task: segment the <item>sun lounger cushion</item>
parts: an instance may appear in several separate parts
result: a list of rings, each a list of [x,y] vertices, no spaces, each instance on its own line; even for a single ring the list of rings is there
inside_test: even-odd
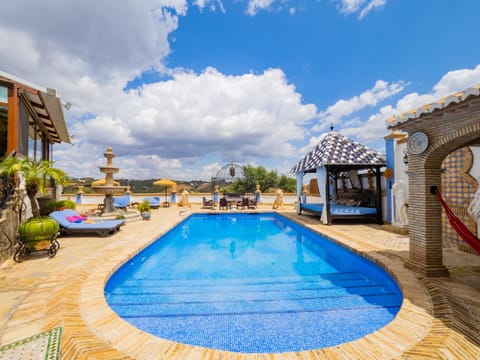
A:
[[[86,232],[97,233],[102,236],[115,232],[124,224],[125,220],[108,220],[91,222],[89,221],[72,222],[67,218],[73,219],[76,215],[78,220],[79,215],[76,211],[69,209],[64,210],[52,212],[49,216],[56,220],[59,224],[62,232],[67,233],[75,233]]]
[[[356,206],[352,206],[333,204],[330,209],[330,213],[333,215],[340,215],[338,216],[345,215],[367,215],[376,214],[376,208],[366,207]]]
[[[349,206],[336,204],[332,203],[330,207],[330,211],[331,215],[339,216],[346,215],[350,216],[351,215],[360,215],[358,216],[376,214],[376,208],[365,207],[355,206]],[[310,212],[320,214],[323,210],[324,204],[308,203],[305,204],[301,204],[301,209]]]
[[[314,213],[319,213],[320,215],[323,210],[324,205],[323,204],[313,203],[302,203],[301,205],[301,209],[307,211]]]

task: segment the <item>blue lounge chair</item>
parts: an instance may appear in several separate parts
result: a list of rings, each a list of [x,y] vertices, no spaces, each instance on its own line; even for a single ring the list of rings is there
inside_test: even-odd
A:
[[[144,201],[145,200],[149,201],[150,207],[153,208],[159,208],[161,204],[160,197],[156,196],[152,197],[144,197]]]
[[[57,221],[60,226],[60,232],[66,234],[95,233],[103,237],[116,232],[125,222],[125,220],[102,220],[90,223],[84,221],[74,222],[70,220],[72,217],[81,216],[76,211],[69,209],[52,212],[49,216]]]
[[[124,197],[114,197],[114,205],[117,209],[118,208],[126,210],[130,205],[130,197],[122,196]]]

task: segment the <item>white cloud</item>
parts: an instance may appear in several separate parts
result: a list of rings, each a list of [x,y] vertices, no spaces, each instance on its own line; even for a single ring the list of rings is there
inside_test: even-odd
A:
[[[47,79],[51,87],[63,88],[65,77],[75,83],[85,77],[95,78],[98,83],[125,83],[147,68],[161,68],[160,60],[170,52],[167,35],[178,27],[178,16],[186,13],[186,0],[143,0],[119,3],[114,0],[94,1],[96,0],[48,2],[42,3],[42,17],[33,11],[24,10],[34,8],[39,4],[33,0],[7,2],[2,5],[2,21],[0,25],[0,37],[8,36],[9,42],[1,41],[2,45],[15,43],[15,56],[9,56],[12,52],[0,45],[2,57],[2,69],[13,74],[21,74],[25,77],[41,84]]]
[[[145,85],[139,89],[125,93],[119,90],[111,89],[109,94],[112,98],[96,106],[97,116],[73,124],[69,129],[81,143],[77,146],[82,149],[89,148],[97,153],[110,145],[119,157],[133,159],[147,155],[157,159],[145,172],[153,175],[171,160],[183,163],[196,162],[203,158],[211,158],[217,161],[240,161],[244,163],[259,158],[285,159],[295,153],[290,141],[303,140],[305,133],[304,125],[318,115],[316,107],[311,104],[302,104],[301,97],[287,81],[283,72],[277,69],[270,69],[259,75],[249,73],[241,76],[226,76],[212,67],[199,74],[182,70],[175,71],[171,80]],[[188,177],[185,167],[168,168],[171,177],[197,178],[206,175],[202,169],[191,169]],[[76,169],[68,153],[56,155],[60,165],[67,168]],[[91,163],[91,167],[95,169],[100,165]],[[136,172],[137,177],[144,173]],[[92,87],[92,92],[98,88]]]
[[[360,126],[346,127],[342,129],[342,134],[349,136],[355,136],[358,140],[367,142],[377,140],[389,133],[384,122],[393,116],[401,114],[408,111],[414,110],[426,104],[434,102],[453,93],[464,90],[474,85],[480,84],[480,64],[473,69],[462,69],[448,72],[432,87],[432,91],[424,94],[420,94],[413,92],[406,94],[399,100],[395,106],[388,105],[383,107],[376,113],[372,115]]]
[[[193,4],[199,7],[200,10],[202,10],[207,7],[208,7],[210,11],[215,11],[218,7],[222,13],[226,13],[226,11],[223,3],[222,0],[194,0]]]
[[[369,13],[373,10],[377,8],[379,8],[385,5],[387,0],[372,0],[362,9],[358,17],[360,20],[362,19]]]
[[[269,8],[276,0],[249,0],[247,11],[248,14],[252,16],[256,15],[260,10],[265,10]]]
[[[35,6],[33,0],[10,2],[1,8],[4,19],[0,25],[0,40],[5,37],[15,42],[16,50],[14,57],[6,41],[0,41],[0,52],[3,70],[38,84],[58,89],[64,99],[74,104],[66,114],[69,131],[73,136],[75,145],[63,144],[54,146],[54,160],[73,177],[86,176],[103,177],[97,168],[105,163],[102,154],[109,145],[117,155],[114,164],[120,167],[119,177],[136,178],[167,176],[179,179],[211,178],[211,168],[225,161],[253,162],[258,157],[273,163],[289,157],[295,150],[290,141],[302,141],[306,131],[304,125],[318,115],[316,107],[311,104],[302,104],[301,96],[288,81],[281,70],[273,69],[257,74],[227,76],[212,68],[196,73],[186,70],[165,69],[161,62],[170,51],[168,36],[178,27],[178,16],[186,14],[187,0],[144,0],[118,5],[114,0],[74,2],[45,3],[43,19],[24,11],[26,6]],[[123,91],[127,82],[148,69],[159,69],[171,75],[171,80],[150,84],[127,93]],[[207,1],[198,0],[196,6],[210,6]],[[23,22],[16,21],[21,13]],[[259,8],[266,3],[258,3]]]
[[[472,69],[461,69],[448,72],[442,77],[438,83],[433,86],[432,91],[424,94],[420,94],[413,92],[406,95],[401,99],[398,102],[395,108],[395,114],[398,115],[407,111],[415,110],[419,107],[429,103],[434,102],[444,97],[452,94],[456,92],[462,91],[474,85],[480,84],[480,65],[478,65]]]
[[[358,95],[346,100],[342,99],[338,100],[335,104],[330,106],[324,111],[320,113],[320,124],[316,125],[312,130],[315,131],[319,131],[327,128],[331,123],[336,124],[340,122],[343,118],[361,110],[367,107],[374,107],[380,102],[392,96],[397,94],[403,90],[405,86],[403,82],[394,82],[390,83],[382,80],[377,80],[373,88],[365,91]]]
[[[338,8],[339,8],[340,12],[347,14],[359,13],[358,19],[362,19],[370,12],[375,9],[384,6],[388,0],[340,0]]]

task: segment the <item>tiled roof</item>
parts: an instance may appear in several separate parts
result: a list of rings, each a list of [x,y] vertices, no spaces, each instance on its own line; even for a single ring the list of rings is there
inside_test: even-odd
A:
[[[395,116],[386,120],[387,126],[389,129],[398,125],[406,122],[411,119],[414,119],[419,117],[423,114],[431,113],[436,110],[445,108],[453,103],[460,103],[464,101],[471,96],[480,96],[480,85],[476,85],[465,90],[445,97],[433,103],[424,105],[414,110],[409,111],[402,114],[398,116]]]
[[[330,131],[324,135],[320,142],[303,159],[299,161],[297,165],[290,170],[294,174],[303,171],[307,171],[315,169],[320,166],[331,165],[373,166],[382,166],[387,164],[384,155],[350,139],[334,131]]]

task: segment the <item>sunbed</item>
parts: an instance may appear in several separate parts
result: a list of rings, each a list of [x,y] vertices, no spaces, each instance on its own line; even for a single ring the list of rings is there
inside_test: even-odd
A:
[[[121,197],[114,197],[114,207],[126,210],[129,207],[130,203],[130,197],[126,197],[125,196]]]
[[[144,201],[145,200],[149,201],[150,207],[153,208],[159,208],[161,204],[160,199],[160,197],[156,196],[152,196],[154,197],[144,197]]]
[[[92,220],[80,220],[84,218],[75,211],[70,209],[52,212],[49,216],[57,221],[60,226],[60,232],[66,234],[95,233],[103,237],[116,232],[125,222],[125,220],[98,220],[100,221]]]

